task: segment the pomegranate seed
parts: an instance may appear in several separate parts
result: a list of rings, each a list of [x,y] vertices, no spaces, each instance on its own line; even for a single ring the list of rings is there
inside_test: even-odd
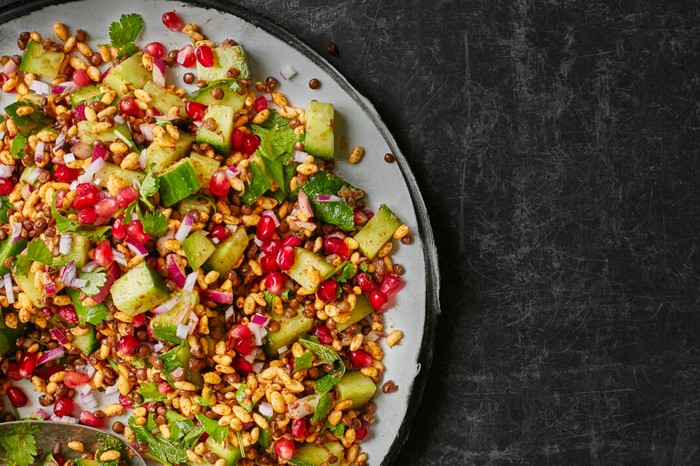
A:
[[[144,232],[142,223],[139,219],[135,219],[130,222],[126,227],[126,234],[129,239],[135,243],[142,246],[150,239],[150,234]]]
[[[104,419],[101,419],[97,417],[92,413],[88,411],[83,411],[80,415],[79,421],[82,424],[89,426],[89,427],[100,428],[104,427],[105,423]]]
[[[385,276],[383,281],[380,287],[380,291],[385,294],[388,299],[390,299],[396,295],[400,289],[404,286],[404,282],[402,278],[396,275],[390,274]]]
[[[32,376],[37,362],[37,353],[25,353],[22,359],[19,364],[19,375],[24,378],[28,378]]]
[[[276,228],[275,221],[272,217],[268,215],[263,215],[260,219],[257,225],[255,235],[257,239],[264,242],[269,240],[273,237]]]
[[[217,225],[211,229],[210,235],[213,239],[217,239],[220,242],[226,240],[230,235],[230,233],[228,229],[221,225]]]
[[[221,197],[226,196],[230,188],[230,184],[228,178],[226,174],[223,170],[217,170],[213,175],[210,180],[209,187],[210,191],[216,196]]]
[[[66,166],[58,166],[54,171],[54,176],[55,180],[61,182],[70,183],[75,180],[79,176],[80,172],[78,169],[73,169]]]
[[[294,442],[288,439],[282,438],[275,443],[275,450],[279,458],[283,460],[290,460],[294,456],[295,452],[295,447]]]
[[[279,295],[282,290],[284,280],[280,272],[271,272],[266,276],[265,281],[265,288],[271,293],[275,295]]]
[[[104,267],[107,267],[113,260],[113,251],[110,244],[108,240],[106,240],[99,243],[95,249],[94,258],[95,262]]]
[[[130,97],[125,97],[120,101],[119,106],[119,111],[121,115],[125,116],[129,116],[138,117],[140,112],[135,100]]]
[[[244,375],[250,374],[252,371],[252,364],[243,358],[237,356],[232,363],[233,366],[236,371]]]
[[[165,47],[162,43],[158,42],[151,42],[144,47],[144,51],[153,57],[161,59],[164,58],[167,52]]]
[[[254,347],[252,332],[247,326],[240,324],[232,326],[228,333],[229,340],[229,346],[233,346],[238,354],[242,356],[245,356],[251,353]]]
[[[125,355],[129,355],[133,353],[139,347],[141,343],[139,339],[133,335],[126,335],[121,338],[117,344],[117,349]]]
[[[103,199],[96,204],[94,209],[96,214],[100,217],[105,218],[109,218],[113,216],[120,208],[119,204],[117,200],[113,198],[108,197]]]
[[[133,317],[132,324],[133,327],[137,328],[144,324],[145,322],[145,314],[142,313],[137,315]]]
[[[252,332],[246,325],[238,324],[231,327],[228,332],[228,337],[234,339],[240,339],[248,337],[252,335]]]
[[[238,354],[242,356],[246,356],[252,353],[254,346],[252,339],[252,336],[248,338],[239,340],[234,344],[234,348]]]
[[[22,380],[23,377],[19,374],[19,367],[18,363],[14,362],[9,362],[8,365],[7,369],[5,373],[9,379],[16,381]]]
[[[121,240],[125,238],[126,234],[126,226],[123,224],[124,216],[120,215],[114,222],[112,226],[112,230],[111,230],[113,238],[117,240]]]
[[[359,350],[349,352],[349,357],[350,361],[355,369],[359,369],[371,366],[373,361],[372,356],[368,352],[363,349],[357,349]]]
[[[317,337],[322,344],[329,345],[333,343],[333,338],[330,329],[325,325],[321,324],[316,327],[312,330],[312,334]]]
[[[84,111],[85,111],[85,106],[84,102],[73,109],[73,114],[76,120],[79,121],[85,121],[86,119]]]
[[[71,398],[62,397],[55,401],[54,408],[54,414],[59,417],[70,416],[73,411],[75,407],[75,404]]]
[[[287,237],[282,241],[282,246],[289,246],[293,248],[296,247],[300,246],[303,242],[298,238],[295,236],[291,235]]]
[[[282,244],[283,243],[279,240],[275,239],[272,239],[266,243],[261,247],[261,251],[265,253],[267,255],[272,255],[274,256],[279,250]]]
[[[119,207],[126,207],[130,204],[137,199],[138,195],[137,191],[134,187],[130,186],[126,187],[120,189],[117,193],[116,198],[117,203]]]
[[[234,129],[232,133],[232,144],[234,151],[239,151],[243,150],[243,143],[245,135],[245,133],[238,129]]]
[[[90,79],[85,70],[75,70],[72,75],[72,79],[75,84],[79,87],[82,87],[87,85],[90,84]]]
[[[368,431],[367,427],[363,425],[356,433],[356,440],[359,441],[363,441],[367,436],[369,432]]]
[[[201,121],[204,117],[207,107],[203,104],[196,102],[188,101],[186,103],[185,110],[187,115],[194,120]]]
[[[126,409],[130,409],[133,408],[133,403],[124,395],[120,394],[118,398],[118,401],[120,405]]]
[[[294,263],[296,258],[294,250],[291,246],[283,246],[279,251],[276,257],[276,262],[279,268],[284,271],[291,269]]]
[[[176,32],[182,29],[182,21],[178,15],[175,11],[170,11],[163,14],[161,19],[164,25],[169,29]]]
[[[355,279],[355,283],[360,287],[363,292],[370,293],[377,289],[376,283],[374,281],[366,272],[361,272],[356,275]]]
[[[74,307],[71,305],[69,305],[59,308],[59,314],[62,319],[67,323],[72,324],[78,324],[78,317]]]
[[[158,392],[163,395],[166,395],[171,392],[174,391],[173,387],[166,381],[160,381],[158,385]]]
[[[255,135],[249,134],[245,134],[243,141],[243,151],[247,154],[253,154],[257,149],[260,143],[260,139]]]
[[[186,68],[190,68],[194,66],[196,61],[194,49],[192,45],[187,45],[181,49],[178,53],[176,58],[176,62],[180,65]]]
[[[25,394],[23,390],[17,387],[9,387],[7,390],[7,394],[13,406],[17,408],[25,406],[28,402],[28,398],[26,394]]]
[[[344,240],[338,237],[330,236],[325,237],[323,242],[325,250],[331,254],[335,254],[339,256],[344,259],[347,259],[349,256],[349,249]]]
[[[292,421],[291,432],[292,436],[299,439],[305,438],[307,434],[308,428],[307,421],[304,417],[300,419],[296,419]]]
[[[1,72],[0,73],[0,87],[7,81],[8,77],[5,73]]]
[[[274,255],[263,254],[259,257],[258,261],[260,265],[264,272],[272,272],[278,269],[277,263],[276,263]]]
[[[67,192],[67,190],[61,189],[63,190],[59,190],[56,196],[56,205],[57,209],[62,207],[62,203],[64,199]]]
[[[265,96],[259,96],[254,102],[254,108],[256,112],[260,112],[268,108],[268,105],[267,100]]]
[[[214,62],[215,60],[213,50],[207,45],[201,45],[195,49],[195,53],[198,63],[205,67],[210,67],[214,66]]]
[[[317,296],[322,302],[328,303],[334,301],[337,297],[338,287],[338,283],[333,280],[329,279],[320,283],[317,290]]]
[[[369,295],[369,302],[372,307],[376,310],[380,310],[387,304],[388,300],[385,294],[378,290],[373,290]]]
[[[73,202],[72,207],[78,210],[88,207],[94,206],[99,200],[99,190],[94,184],[88,183],[79,183],[76,188],[76,197]]]
[[[92,224],[97,220],[97,215],[94,209],[90,208],[84,208],[78,212],[77,217],[78,221],[84,224]]]
[[[0,178],[0,195],[6,195],[10,194],[14,186],[10,180],[6,178]]]
[[[73,371],[67,371],[63,383],[69,388],[76,388],[79,386],[89,382],[90,378],[87,374],[79,372]]]
[[[367,216],[361,211],[359,210],[355,210],[354,213],[354,224],[357,226],[361,226],[365,224],[368,220]]]

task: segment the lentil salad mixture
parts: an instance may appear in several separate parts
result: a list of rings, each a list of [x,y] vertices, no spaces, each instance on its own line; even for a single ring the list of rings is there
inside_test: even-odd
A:
[[[251,75],[243,47],[231,38],[217,45],[205,37],[196,24],[184,24],[176,12],[165,12],[163,26],[183,33],[187,44],[169,53],[161,42],[135,45],[144,21],[137,14],[124,15],[110,27],[110,43],[91,49],[87,32],[54,24],[55,41],[27,31],[17,39],[21,55],[1,57],[0,83],[3,92],[17,95],[0,122],[0,260],[2,321],[0,325],[0,389],[12,402],[1,419],[14,421],[29,398],[15,381],[29,379],[44,408],[33,411],[32,416],[101,428],[110,426],[145,456],[162,464],[284,464],[305,465],[368,464],[367,455],[359,448],[375,421],[373,397],[379,383],[386,394],[399,389],[390,379],[382,384],[382,338],[390,348],[402,340],[400,329],[384,335],[383,315],[403,285],[403,267],[390,259],[395,243],[411,244],[410,231],[384,204],[369,211],[363,191],[334,174],[333,104],[313,100],[304,108],[292,106],[275,76],[258,83]],[[80,460],[67,460],[48,452],[40,464],[118,464],[124,457],[85,452]],[[181,80],[196,87],[193,93],[166,81],[167,68],[186,69]],[[365,151],[358,145],[348,155],[349,164],[360,163]],[[119,399],[99,407],[93,390]],[[280,74],[287,80],[296,72],[289,66]],[[318,89],[322,83],[312,78],[308,87]],[[66,446],[79,451],[78,439]]]

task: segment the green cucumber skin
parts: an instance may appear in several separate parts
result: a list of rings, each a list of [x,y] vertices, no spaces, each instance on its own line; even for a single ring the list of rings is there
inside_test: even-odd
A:
[[[19,323],[15,329],[4,326],[4,319],[1,312],[0,315],[0,319],[3,319],[0,323],[0,356],[7,354],[16,350],[17,347],[16,342],[17,338],[24,335],[27,330],[26,324]]]
[[[100,344],[99,340],[97,340],[95,327],[92,325],[88,325],[88,332],[84,334],[79,335],[75,335],[72,344],[76,347],[80,349],[85,355],[89,356],[99,348]]]
[[[193,165],[193,167],[202,186],[209,186],[210,181],[215,172],[219,169],[220,163],[216,160],[194,152],[192,152],[189,157]]]
[[[187,324],[186,318],[191,310],[199,303],[199,293],[195,292],[188,292],[182,289],[176,293],[177,303],[172,309],[165,313],[157,315],[152,319],[151,324],[155,337],[161,340],[177,344],[182,343],[182,339],[176,336],[178,323]]]
[[[10,272],[10,269],[5,266],[4,264],[7,259],[11,257],[15,257],[23,251],[27,244],[27,240],[23,238],[18,239],[15,243],[12,243],[9,237],[2,243],[2,247],[0,249],[0,276]]]
[[[228,106],[234,109],[234,111],[239,111],[244,107],[246,95],[237,93],[240,88],[235,80],[230,81],[225,81],[213,82],[204,88],[194,92],[189,96],[189,100],[206,105],[219,104]],[[221,99],[215,99],[212,94],[212,89],[219,88],[223,90],[224,94]]]
[[[237,465],[241,457],[240,450],[239,448],[235,448],[230,442],[227,447],[225,447],[217,442],[210,436],[205,442],[208,450],[226,461],[226,466],[233,466]]]
[[[32,73],[45,78],[50,79],[55,78],[58,74],[65,56],[64,52],[49,51],[45,51],[42,44],[34,41],[29,41],[26,46],[20,65],[20,70],[26,73]]]
[[[45,298],[45,293],[34,285],[34,277],[33,273],[28,275],[14,275],[14,279],[21,289],[29,298],[33,305],[38,308],[42,308],[46,307]]]
[[[145,178],[145,173],[124,169],[112,163],[108,162],[97,172],[95,178],[100,181],[95,183],[99,186],[106,186],[108,180],[110,175],[123,180],[132,185],[142,182]]]
[[[197,70],[199,79],[209,82],[224,80],[230,80],[230,76],[227,74],[229,69],[233,67],[239,71],[239,79],[250,79],[250,74],[244,50],[242,46],[238,45],[233,46],[229,45],[223,45],[218,47],[213,47],[213,52],[215,60],[213,67],[204,67],[197,61]]]
[[[177,107],[179,116],[185,116],[185,104],[181,98],[162,87],[149,80],[143,87],[143,90],[147,92],[152,98],[151,105],[163,114],[169,114],[171,107]]]
[[[121,311],[131,316],[137,315],[147,311],[163,303],[169,299],[170,295],[163,281],[162,277],[147,265],[146,262],[142,262],[115,281],[110,290],[114,305]]]
[[[234,109],[225,105],[213,104],[208,107],[203,119],[205,121],[211,118],[217,123],[217,129],[213,131],[206,128],[206,125],[202,125],[197,132],[196,141],[199,143],[208,143],[218,153],[224,155],[228,155],[231,149],[231,135],[233,128],[233,124],[235,113]]]
[[[177,208],[179,213],[183,216],[194,211],[199,213],[203,213],[210,214],[212,206],[210,201],[203,196],[199,196],[192,196],[182,200],[178,203]]]
[[[391,239],[395,231],[401,226],[401,222],[387,206],[382,204],[375,214],[353,238],[358,242],[360,250],[366,257],[373,259],[385,243]]]
[[[308,267],[312,267],[318,271],[321,280],[329,277],[333,272],[333,267],[322,258],[313,252],[297,246],[295,249],[296,258],[292,267],[287,273],[291,278],[307,290],[314,292],[320,283],[316,281],[314,276],[310,275],[308,271]]]
[[[197,192],[202,186],[198,179],[190,159],[183,159],[159,176],[160,184],[159,191],[162,205],[168,207],[184,199]]]
[[[351,400],[353,403],[352,408],[359,408],[368,402],[374,395],[377,388],[372,379],[366,376],[359,371],[347,372],[336,386],[338,397],[338,401]]]
[[[91,84],[77,89],[70,93],[71,106],[74,108],[82,103],[86,102],[90,102],[95,100],[99,100],[104,94],[100,90],[99,86],[95,84]]]
[[[98,134],[93,131],[93,128],[97,122],[83,121],[79,121],[77,125],[78,131],[78,136],[81,141],[91,146],[96,141],[100,141],[106,143],[117,141],[123,141],[117,134],[117,132],[124,135],[130,135],[131,133],[126,125],[117,125],[102,133]],[[134,145],[133,141],[129,141],[130,145]]]
[[[265,344],[265,351],[269,357],[277,357],[279,348],[286,347],[290,347],[302,335],[311,331],[314,323],[314,319],[305,317],[301,312],[298,315],[290,319],[282,316],[273,315],[273,319],[279,321],[281,329],[277,332],[271,332],[267,334],[267,340]]]
[[[91,247],[91,241],[84,235],[73,235],[70,249],[68,253],[61,255],[59,259],[60,263],[68,263],[72,261],[75,262],[76,267],[81,268],[88,262],[88,254]]]
[[[312,444],[306,444],[297,449],[296,453],[289,463],[295,466],[306,466],[307,464],[313,466],[319,466],[324,463],[330,466],[340,464],[340,462],[343,457],[344,449],[340,443],[336,442],[325,442],[323,447]],[[334,463],[329,463],[327,459],[331,456],[335,456],[339,460]]]
[[[165,148],[160,146],[154,142],[149,145],[146,150],[146,165],[152,169],[154,173],[159,174],[165,171],[174,164],[183,158],[190,149],[195,138],[189,134],[184,132],[180,132],[180,136],[176,143],[174,148]]]
[[[132,89],[142,89],[145,84],[152,78],[152,73],[145,69],[142,64],[142,59],[143,53],[138,52],[125,60],[118,65],[112,68],[104,80],[105,84],[112,89],[117,92],[120,98],[125,95],[121,91],[122,84],[127,84]]]
[[[182,246],[191,268],[195,271],[199,269],[214,252],[216,249],[215,245],[205,236],[201,230],[199,230],[189,235],[183,242]]]
[[[213,253],[205,263],[205,268],[209,268],[219,272],[221,276],[226,276],[234,267],[246,250],[249,240],[244,228],[239,228],[227,239],[218,245]]]
[[[349,319],[345,322],[336,324],[336,331],[341,332],[349,327],[359,322],[363,319],[371,314],[375,311],[370,305],[365,295],[361,293],[357,298],[355,306],[352,311]]]
[[[306,122],[305,150],[311,154],[324,159],[334,159],[334,109],[333,104],[315,101],[311,101],[305,110]]]

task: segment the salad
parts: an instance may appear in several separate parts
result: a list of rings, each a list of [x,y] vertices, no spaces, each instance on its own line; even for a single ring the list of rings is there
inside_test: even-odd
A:
[[[333,104],[314,100],[296,108],[281,91],[296,72],[287,65],[279,79],[254,80],[242,45],[232,39],[216,44],[173,11],[162,14],[163,27],[182,32],[182,48],[168,51],[162,43],[136,44],[145,21],[137,14],[125,14],[109,28],[109,43],[91,47],[87,32],[55,23],[52,40],[36,32],[23,32],[16,42],[22,54],[1,57],[0,87],[15,98],[0,118],[0,390],[9,400],[2,421],[18,420],[30,397],[20,385],[30,381],[40,404],[29,416],[102,428],[110,426],[146,457],[162,464],[213,464],[219,466],[266,464],[321,465],[368,464],[360,447],[375,421],[374,393],[399,389],[383,376],[381,338],[390,348],[402,340],[400,329],[385,334],[383,316],[404,284],[402,266],[391,261],[394,247],[412,242],[410,231],[386,205],[368,206],[364,191],[333,173],[336,160]],[[0,436],[0,457],[10,464],[32,464],[42,453],[30,450],[31,433],[9,440]],[[64,460],[60,454],[50,456],[55,464],[117,465],[124,457],[89,455],[77,460]],[[364,152],[359,145],[348,154],[349,164],[360,163]],[[178,73],[183,83],[166,80],[169,68]],[[99,403],[94,392],[102,392],[112,403]]]

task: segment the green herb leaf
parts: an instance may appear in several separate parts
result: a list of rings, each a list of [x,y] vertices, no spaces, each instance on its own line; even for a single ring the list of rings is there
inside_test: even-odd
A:
[[[116,58],[119,59],[130,56],[134,54],[139,51],[139,48],[133,43],[128,43],[121,47],[118,52]]]
[[[87,283],[82,289],[83,292],[89,296],[94,296],[100,292],[100,287],[104,286],[107,280],[105,272],[101,271],[96,271],[92,272],[83,272],[79,274],[79,278],[87,281]]]
[[[236,392],[236,400],[238,401],[239,405],[243,407],[246,411],[250,412],[253,410],[253,406],[252,402],[248,399],[246,397],[247,384],[244,381],[239,387]]]
[[[118,466],[120,459],[124,452],[126,445],[119,439],[110,435],[101,433],[96,435],[97,441],[97,449],[95,454],[95,458],[98,458],[98,466]],[[120,458],[109,461],[103,461],[99,459],[103,453],[110,450],[117,450],[120,454]]]
[[[210,418],[205,415],[200,413],[197,417],[201,424],[204,429],[204,431],[218,443],[222,444],[228,439],[229,431],[229,426],[220,426],[216,420]]]
[[[9,200],[7,196],[0,196],[0,223],[5,224],[9,222],[8,216],[7,214],[10,209],[15,207]]]
[[[28,243],[27,248],[27,258],[32,261],[36,261],[46,265],[51,265],[53,261],[53,257],[51,253],[48,249],[43,239],[37,237]]]
[[[198,399],[200,405],[204,407],[212,406],[214,404],[214,400],[211,399],[213,398],[205,398],[201,396],[199,396]]]
[[[110,231],[111,227],[109,226],[104,226],[96,228],[81,228],[82,224],[76,220],[72,220],[60,214],[55,205],[55,196],[51,206],[51,212],[52,216],[56,221],[56,228],[59,233],[78,233],[83,235],[94,241],[100,241],[105,238],[106,234]]]
[[[338,283],[345,283],[352,279],[356,275],[357,271],[357,266],[350,262],[346,262],[339,267],[334,274],[339,270],[339,274],[332,276]]]
[[[353,188],[341,178],[325,171],[316,173],[305,183],[300,188],[307,194],[310,203],[317,218],[327,223],[339,226],[342,229],[348,231],[355,229],[354,220],[354,208],[344,200],[332,202],[320,202],[316,200],[316,195],[332,195],[337,196],[339,192],[342,188]]]
[[[252,175],[252,179],[250,183],[246,185],[245,191],[242,197],[243,202],[250,205],[267,191],[269,190],[273,182],[266,172],[264,164],[260,157],[255,156],[250,159],[250,163],[248,167],[249,171]]]
[[[333,433],[335,434],[338,439],[342,439],[343,436],[345,432],[345,425],[341,422],[335,426],[327,425],[328,430]]]
[[[29,273],[32,262],[26,254],[20,254],[17,258],[14,264],[13,268],[15,275],[21,276],[25,276]]]
[[[166,401],[167,397],[161,394],[158,390],[158,386],[153,382],[142,382],[137,390],[137,392],[144,398],[144,403],[152,401],[155,402]]]
[[[158,237],[161,237],[167,234],[169,221],[158,209],[154,211],[141,213],[139,210],[137,213],[142,224],[145,232]]]
[[[150,205],[149,198],[157,193],[159,188],[160,184],[159,178],[149,169],[144,179],[140,185],[139,194],[142,201],[148,205]]]
[[[98,325],[104,321],[108,315],[108,311],[105,305],[101,303],[91,307],[87,307],[83,305],[80,299],[80,291],[68,288],[67,292],[70,297],[77,314],[80,324],[90,323],[94,325]]]
[[[39,433],[39,426],[27,423],[14,426],[3,433],[0,437],[0,446],[4,453],[3,457],[8,464],[16,466],[23,466],[33,464],[35,457],[38,455],[35,435]]]
[[[294,373],[299,371],[310,367],[313,362],[313,353],[306,352],[301,356],[294,359]]]
[[[141,16],[134,13],[122,15],[119,20],[111,23],[109,30],[109,35],[112,45],[116,47],[121,47],[135,41],[144,26],[144,22]]]
[[[28,141],[28,138],[22,134],[17,134],[12,141],[10,151],[14,158],[21,158],[22,154],[24,153],[25,147]]]
[[[333,400],[328,393],[324,393],[319,399],[312,417],[311,422],[314,423],[321,419],[325,419],[325,418],[333,407]]]
[[[321,361],[334,367],[333,371],[320,378],[315,381],[314,386],[316,393],[324,394],[331,390],[342,378],[345,373],[346,368],[337,352],[332,347],[321,344],[317,337],[302,337],[298,340],[304,347],[312,351]]]

